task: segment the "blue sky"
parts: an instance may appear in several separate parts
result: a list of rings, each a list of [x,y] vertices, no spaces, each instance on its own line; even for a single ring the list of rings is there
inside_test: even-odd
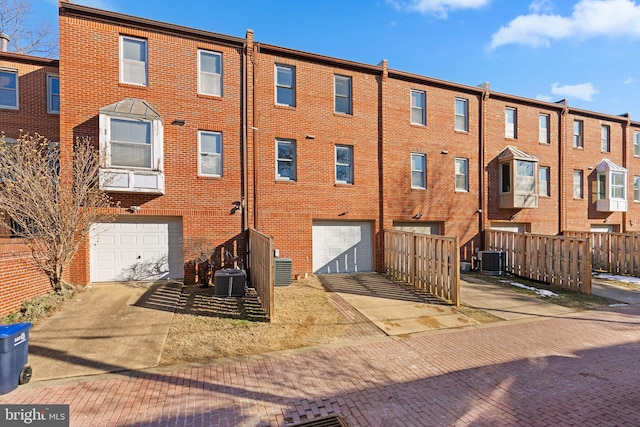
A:
[[[288,0],[153,0],[75,0],[75,3],[243,38],[247,29],[253,29],[256,41],[374,65],[387,58],[391,68],[467,85],[489,82],[492,90],[524,97],[555,101],[566,98],[570,106],[615,115],[629,112],[634,122],[640,120],[640,2],[633,0]],[[57,0],[31,0],[40,20],[50,20],[57,29]]]

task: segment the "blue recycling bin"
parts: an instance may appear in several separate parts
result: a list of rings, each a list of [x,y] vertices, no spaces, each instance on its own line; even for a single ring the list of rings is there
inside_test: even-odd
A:
[[[29,331],[33,324],[25,322],[9,325],[0,325],[0,394],[6,394],[15,389],[21,384],[25,384],[31,379],[32,369],[27,363],[28,359],[28,349]]]

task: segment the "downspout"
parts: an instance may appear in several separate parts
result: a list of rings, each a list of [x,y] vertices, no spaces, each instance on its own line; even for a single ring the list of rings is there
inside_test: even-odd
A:
[[[488,82],[483,83],[484,90],[481,96],[480,108],[479,137],[479,163],[478,180],[479,184],[478,217],[478,226],[480,237],[480,248],[485,249],[485,218],[487,214],[485,207],[485,196],[488,197],[489,189],[484,189],[485,157],[485,117],[486,111],[485,104],[488,100],[490,95],[490,86]]]
[[[259,128],[256,127],[258,116],[256,110],[256,70],[258,67],[255,61],[254,55],[259,49],[259,44],[254,44],[251,55],[252,71],[252,133],[252,143],[253,157],[252,161],[253,177],[253,227],[257,230],[259,230],[259,218],[258,214],[259,198],[259,187],[258,183],[259,179],[258,162],[257,156],[258,152],[257,148],[259,135]]]
[[[248,45],[246,41],[244,41],[242,49],[243,54],[242,69],[242,122],[242,145],[243,167],[242,204],[242,231],[245,232],[249,229],[248,218],[248,208],[247,204],[248,190],[248,150],[247,131],[248,123],[247,100],[247,82],[248,78],[247,63],[247,49]]]
[[[558,215],[559,227],[558,234],[562,235],[566,229],[566,216],[565,211],[567,202],[565,199],[566,190],[565,192],[565,173],[564,169],[565,165],[565,154],[567,142],[566,136],[567,130],[567,126],[566,122],[568,114],[568,104],[566,99],[562,101],[564,106],[562,109],[559,116],[559,138],[558,142],[559,150],[559,169],[558,173],[559,181],[559,211]],[[573,174],[571,174],[571,180],[573,180]]]
[[[629,112],[625,114],[627,121],[623,124],[622,141],[622,165],[627,171],[627,175],[629,170],[628,167],[629,162],[628,160],[629,154],[627,150],[630,134],[630,127],[631,121]],[[622,214],[622,224],[620,232],[625,233],[627,229],[628,225],[627,221],[628,219],[628,207]],[[633,188],[633,176],[627,176],[626,185],[628,186],[630,178],[632,184],[631,188]],[[629,204],[627,200],[627,205]],[[627,194],[629,193],[627,190]]]

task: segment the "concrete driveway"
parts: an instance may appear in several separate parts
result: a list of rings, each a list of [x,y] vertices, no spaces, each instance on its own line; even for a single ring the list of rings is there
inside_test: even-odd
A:
[[[159,363],[161,354],[181,291],[181,283],[163,281],[154,283],[122,283],[94,284],[77,293],[73,299],[65,302],[64,307],[32,328],[29,340],[29,362],[33,369],[33,381],[156,367]]]
[[[459,312],[453,307],[434,297],[424,294],[418,293],[407,286],[389,280],[377,273],[359,273],[357,274],[342,274],[320,275],[319,279],[323,285],[341,297],[388,335],[393,336],[398,336],[441,329],[458,328],[479,324],[475,320]]]

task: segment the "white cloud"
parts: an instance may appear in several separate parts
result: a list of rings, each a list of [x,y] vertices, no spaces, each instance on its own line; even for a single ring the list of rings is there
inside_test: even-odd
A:
[[[552,41],[571,38],[586,39],[601,36],[626,36],[640,39],[640,6],[633,0],[581,0],[574,5],[572,16],[565,17],[555,14],[551,14],[550,3],[543,0],[537,0],[531,6],[532,14],[519,16],[493,34],[489,47],[493,50],[503,45],[512,44],[528,45],[534,47],[549,46]]]
[[[548,96],[549,95],[538,94],[535,99],[539,100],[540,101],[548,102],[552,102],[552,97]]]
[[[623,82],[625,85],[628,84],[632,84],[637,82],[637,79],[630,77],[628,78]]]
[[[592,83],[587,83],[575,85],[567,85],[561,86],[557,83],[553,83],[551,86],[551,92],[553,95],[564,96],[568,97],[575,98],[586,101],[592,101],[593,95],[599,93],[594,87]]]
[[[412,12],[418,12],[424,14],[431,14],[441,18],[446,18],[450,10],[451,11],[461,9],[478,9],[491,3],[494,0],[386,0],[388,4],[390,4],[397,9]]]
[[[549,0],[535,0],[529,7],[529,9],[535,13],[548,12],[552,11],[554,7],[553,1]]]

